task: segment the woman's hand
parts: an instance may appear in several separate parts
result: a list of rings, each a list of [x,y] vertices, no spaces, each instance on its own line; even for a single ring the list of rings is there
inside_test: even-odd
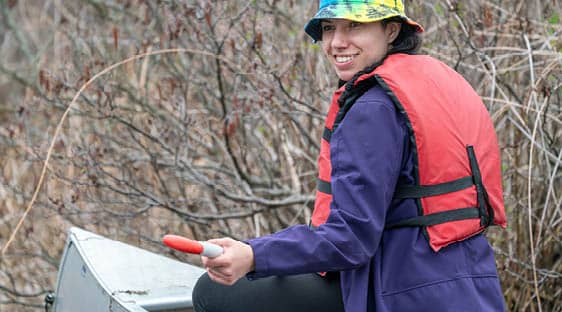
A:
[[[203,264],[210,278],[215,282],[226,285],[232,285],[239,279],[254,269],[254,255],[251,246],[242,242],[227,238],[209,240],[208,242],[221,246],[224,250],[223,254],[215,258],[202,257]]]

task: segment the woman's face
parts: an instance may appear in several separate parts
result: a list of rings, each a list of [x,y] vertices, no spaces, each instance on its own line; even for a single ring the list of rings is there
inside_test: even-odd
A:
[[[388,23],[385,28],[380,22],[363,23],[342,19],[324,19],[321,21],[322,33],[322,39],[321,44],[324,52],[334,67],[339,78],[345,81],[349,80],[358,72],[368,66],[382,59],[387,53],[389,48],[389,44],[395,39],[399,32],[400,28],[400,24],[396,23]]]

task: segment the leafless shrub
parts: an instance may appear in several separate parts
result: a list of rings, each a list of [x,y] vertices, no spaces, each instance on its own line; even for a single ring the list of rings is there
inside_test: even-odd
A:
[[[317,7],[314,1],[283,1],[176,1],[106,0],[54,1],[0,1],[0,137],[2,173],[0,177],[1,218],[0,239],[3,247],[30,200],[56,126],[79,88],[101,70],[135,54],[180,47],[183,51],[142,58],[119,67],[96,80],[79,97],[56,140],[42,191],[16,239],[0,261],[0,306],[10,310],[31,310],[41,306],[43,295],[54,287],[57,267],[67,228],[73,225],[197,264],[197,258],[171,253],[160,246],[159,239],[165,233],[178,233],[200,239],[226,235],[242,238],[269,233],[292,224],[308,222],[315,184],[315,163],[324,115],[336,79],[316,46],[305,35],[301,28]],[[409,1],[409,13],[426,26],[424,50],[451,65],[467,78],[483,98],[495,122],[503,153],[505,198],[510,228],[490,231],[508,307],[514,311],[561,311],[561,232],[560,165],[562,161],[560,104],[562,71],[560,7],[559,1],[415,1]]]

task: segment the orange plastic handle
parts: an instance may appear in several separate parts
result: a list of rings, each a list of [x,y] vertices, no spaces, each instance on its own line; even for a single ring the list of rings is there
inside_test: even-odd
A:
[[[197,254],[201,254],[203,251],[203,245],[198,241],[192,240],[181,236],[175,235],[165,235],[163,238],[163,243],[167,246],[176,250],[188,253]]]

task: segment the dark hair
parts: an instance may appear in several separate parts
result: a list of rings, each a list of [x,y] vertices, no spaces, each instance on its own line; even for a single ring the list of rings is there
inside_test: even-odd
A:
[[[392,22],[400,23],[401,27],[400,31],[398,35],[392,43],[392,48],[388,51],[388,55],[396,53],[416,54],[420,47],[422,43],[422,39],[418,32],[416,32],[416,27],[409,24],[405,22],[404,18],[398,16],[388,18],[381,21],[382,26],[385,27]]]

